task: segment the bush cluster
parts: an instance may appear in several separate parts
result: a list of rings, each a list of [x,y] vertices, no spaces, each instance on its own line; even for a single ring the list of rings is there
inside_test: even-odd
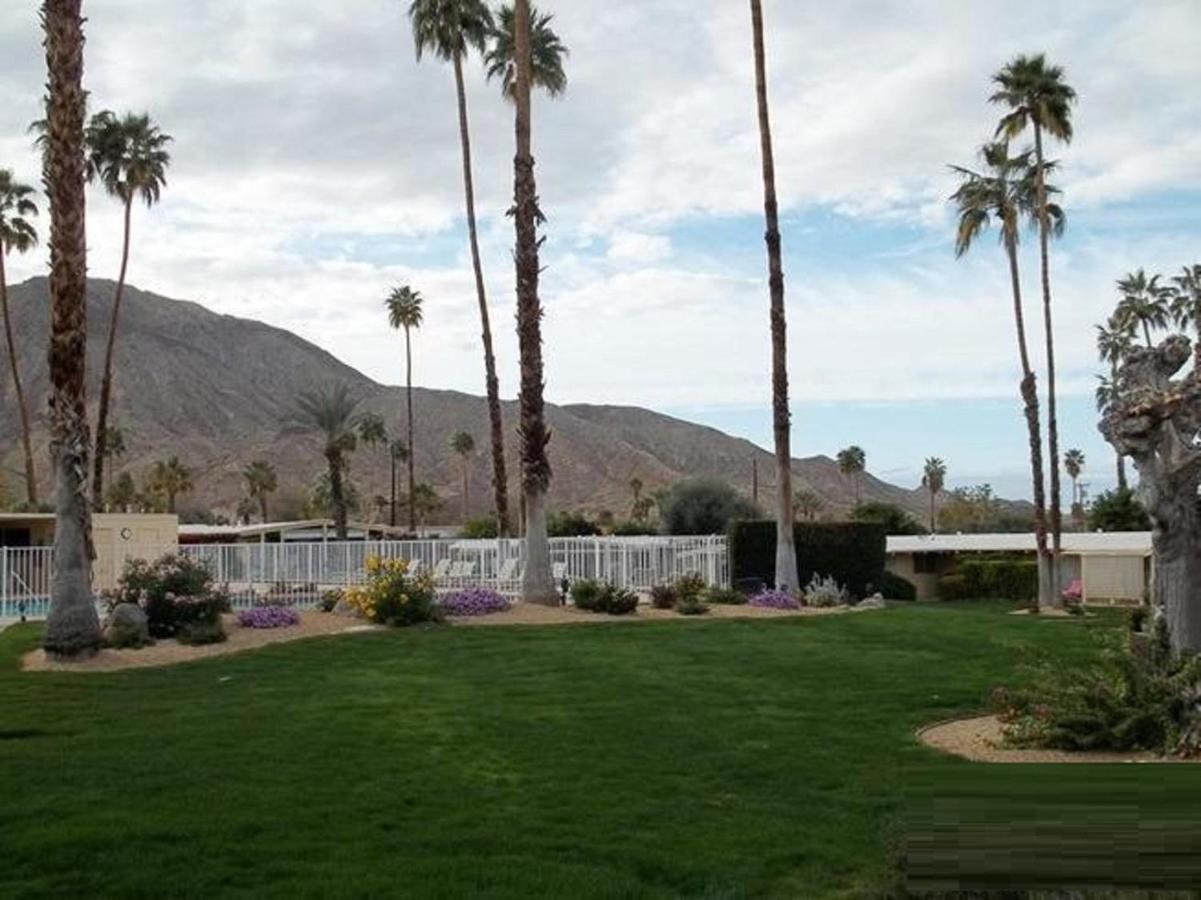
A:
[[[127,560],[116,588],[104,597],[110,611],[121,603],[135,603],[146,613],[149,633],[153,638],[177,638],[184,641],[185,634],[212,637],[221,630],[220,614],[229,610],[229,597],[213,585],[211,575],[207,568],[187,556],[168,554],[152,562],[136,559]]]
[[[853,597],[867,597],[883,584],[886,558],[885,547],[886,529],[879,524],[862,522],[842,523],[804,522],[794,526],[799,581],[805,585],[816,575],[831,576],[848,590]],[[759,579],[768,584],[774,584],[776,527],[773,521],[736,521],[729,530],[729,548],[733,583],[738,584],[748,579]]]
[[[1149,751],[1191,757],[1201,756],[1201,656],[1172,652],[1165,618],[1158,617],[1147,632],[1147,615],[1141,610],[1133,616],[1125,639],[1111,642],[1098,663],[1085,667],[1048,661],[1033,667],[1028,687],[996,690],[993,698],[1004,727],[1006,742],[1013,746],[1070,750]]]
[[[886,570],[881,579],[879,590],[886,599],[913,602],[917,600],[917,589],[913,583],[902,577]]]
[[[958,561],[955,573],[943,576],[939,582],[939,596],[945,600],[968,599],[1002,599],[1025,601],[1037,597],[1038,589],[1037,563],[1031,560],[1000,557],[968,557]]]
[[[619,588],[609,583],[603,583],[590,579],[581,579],[573,583],[570,589],[571,597],[577,608],[587,611],[617,615],[633,613],[638,605],[638,595],[627,588]]]
[[[815,574],[805,589],[803,596],[805,606],[817,608],[829,608],[848,605],[850,601],[849,593],[831,576],[824,577]]]
[[[345,600],[366,619],[382,624],[405,626],[438,620],[440,616],[432,576],[426,571],[413,575],[409,573],[410,565],[409,560],[371,557],[366,560],[367,580],[364,585],[350,588],[345,592]]]
[[[714,586],[705,591],[705,603],[716,605],[745,605],[748,599],[746,594],[731,588]]]

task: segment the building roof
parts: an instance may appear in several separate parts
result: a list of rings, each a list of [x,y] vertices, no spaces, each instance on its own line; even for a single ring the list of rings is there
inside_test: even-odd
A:
[[[274,522],[240,525],[179,524],[179,538],[186,540],[210,540],[216,538],[228,538],[233,540],[258,537],[273,534],[280,534],[311,531],[318,540],[324,530],[333,530],[334,522],[330,519],[311,519],[307,520]],[[383,524],[369,524],[357,522],[347,522],[348,531],[352,533],[377,533],[401,535],[405,533],[404,529]]]
[[[1010,534],[945,534],[887,537],[886,549],[889,554],[984,552],[1034,552],[1037,546],[1034,533]],[[1150,555],[1152,547],[1150,531],[1136,532],[1066,532],[1062,534],[1062,551],[1074,555]]]

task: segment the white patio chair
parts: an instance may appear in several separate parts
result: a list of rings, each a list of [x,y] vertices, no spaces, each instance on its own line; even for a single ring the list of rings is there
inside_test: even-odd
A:
[[[438,561],[433,568],[432,575],[436,583],[441,583],[446,580],[453,564],[453,559],[445,558]]]

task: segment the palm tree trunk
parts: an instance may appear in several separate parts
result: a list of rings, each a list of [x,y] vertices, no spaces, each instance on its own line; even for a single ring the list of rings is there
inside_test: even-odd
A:
[[[120,309],[125,283],[130,246],[132,194],[124,202],[124,234],[122,258],[113,304],[106,347],[98,413],[93,481],[93,505],[100,509],[103,499],[103,476],[107,452],[106,444],[108,415],[111,401],[115,343]]]
[[[762,12],[760,0],[750,0],[752,19],[757,105],[760,136],[766,229],[765,238],[768,256],[772,353],[773,421],[776,466],[776,518],[777,530],[775,568],[775,588],[782,590],[799,589],[795,548],[790,439],[791,419],[788,392],[785,292],[768,98]]]
[[[413,445],[414,434],[412,392],[412,367],[410,329],[406,325],[405,330],[406,358],[406,389],[407,411],[407,438],[409,446],[409,451],[407,460],[409,525],[410,532],[416,533],[416,515],[414,499],[415,473],[415,449]]]
[[[546,450],[550,435],[545,423],[541,320],[542,313],[538,293],[540,272],[537,227],[540,218],[531,145],[531,74],[529,0],[515,0],[514,17],[516,73],[515,160],[515,205],[517,308],[521,377],[520,411],[521,415],[522,479],[526,510],[526,556],[522,587],[525,601],[546,605],[558,605],[558,596],[552,577],[546,519],[546,495],[552,474]]]
[[[1014,317],[1022,374],[1019,390],[1024,404],[1024,413],[1027,424],[1035,518],[1035,530],[1039,579],[1039,607],[1053,605],[1051,576],[1052,572],[1051,560],[1048,552],[1045,483],[1043,468],[1039,405],[1036,377],[1031,365],[1026,338],[1016,242],[1012,236],[1007,236],[1004,241],[1008,260],[1014,308]]]
[[[394,528],[396,524],[397,490],[397,470],[396,457],[390,453],[390,473],[391,477],[390,486],[390,504],[389,525]]]
[[[1123,491],[1128,490],[1128,486],[1124,458],[1120,452],[1116,456],[1116,466],[1118,485],[1119,489]]]
[[[267,494],[264,492],[260,492],[259,497],[261,519],[264,524],[268,521],[268,509]]]
[[[341,541],[347,540],[347,516],[342,475],[342,461],[340,455],[333,453],[327,453],[330,481],[330,497],[333,508],[336,538]]]
[[[463,486],[462,519],[465,524],[469,517],[469,475],[468,462],[466,456],[462,460],[462,478]]]
[[[464,179],[465,202],[471,254],[481,322],[486,378],[486,392],[490,423],[490,436],[492,453],[494,501],[499,537],[507,537],[509,533],[509,520],[506,464],[505,460],[503,422],[485,285],[477,236],[470,137],[461,56],[457,53],[452,57],[456,83]]]
[[[50,264],[51,333],[48,359],[51,385],[50,412],[52,451],[56,472],[55,568],[51,586],[51,605],[42,647],[51,658],[76,659],[92,655],[100,648],[101,632],[91,587],[91,567],[94,556],[87,488],[89,440],[85,401],[86,309],[86,244],[84,169],[84,122],[86,95],[82,86],[84,36],[82,28],[81,0],[43,0],[42,13],[48,75],[47,123],[48,143],[45,165],[45,178],[51,213]]]
[[[935,501],[936,497],[935,492],[932,488],[930,491],[930,533],[932,534],[936,533],[936,516]]]
[[[1049,268],[1049,238],[1050,224],[1048,219],[1041,126],[1035,121],[1034,128],[1036,159],[1036,185],[1039,214],[1040,259],[1047,365],[1048,429],[1048,445],[1050,476],[1050,523],[1052,539],[1051,571],[1051,589],[1048,604],[1055,609],[1063,604],[1060,594],[1060,560],[1062,527],[1056,397],[1054,343]]]
[[[27,499],[30,509],[35,511],[38,501],[36,475],[32,450],[30,418],[20,376],[7,296],[7,287],[3,248],[0,245],[0,303],[17,404],[21,422]]]

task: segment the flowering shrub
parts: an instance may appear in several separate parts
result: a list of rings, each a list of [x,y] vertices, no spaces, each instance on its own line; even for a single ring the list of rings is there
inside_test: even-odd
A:
[[[211,573],[204,566],[185,556],[168,554],[153,562],[136,559],[127,560],[117,587],[103,596],[110,611],[121,603],[135,603],[146,613],[150,635],[157,638],[175,637],[186,625],[219,623],[220,614],[229,610],[228,596],[213,586]]]
[[[1062,598],[1067,603],[1081,603],[1083,594],[1083,585],[1081,579],[1074,579],[1062,592]]]
[[[242,627],[257,629],[270,629],[297,626],[300,622],[300,614],[294,609],[289,607],[274,605],[268,605],[241,611],[238,615],[238,622]]]
[[[435,620],[439,617],[433,578],[428,572],[410,574],[410,563],[406,560],[369,557],[366,562],[368,579],[365,585],[348,589],[344,596],[345,601],[365,618],[378,623],[405,626]]]
[[[651,602],[654,608],[659,609],[671,609],[675,607],[677,602],[676,588],[672,585],[662,584],[653,586],[650,592]]]
[[[510,603],[504,596],[493,590],[482,588],[470,588],[448,594],[439,600],[438,605],[445,614],[451,616],[479,616],[502,612],[510,609]]]
[[[800,603],[792,593],[787,591],[771,589],[766,589],[751,597],[748,602],[748,606],[763,608],[794,610],[800,608]]]
[[[815,574],[804,592],[804,600],[806,605],[814,607],[831,607],[848,605],[850,601],[849,593],[832,576],[822,577]]]

